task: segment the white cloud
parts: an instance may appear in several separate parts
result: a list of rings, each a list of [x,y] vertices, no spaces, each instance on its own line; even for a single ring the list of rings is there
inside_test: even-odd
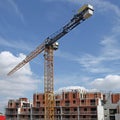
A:
[[[113,91],[117,92],[118,91],[119,93],[120,89],[120,75],[107,75],[106,77],[102,78],[97,78],[91,82],[88,83],[89,88],[92,87],[91,88],[93,89],[88,89],[88,88],[86,89],[85,87],[79,86],[71,86],[67,85],[69,86],[59,88],[56,92],[57,93],[61,93],[63,91],[72,91],[77,90],[81,91],[82,90],[88,92],[99,92],[97,91],[101,92],[100,91],[106,92]]]
[[[110,60],[114,60],[118,59],[119,61],[120,58],[119,53],[120,55],[120,51],[119,44],[120,46],[119,40],[115,37],[117,36],[108,36],[104,38],[101,42],[101,43],[103,46],[102,51],[101,49],[101,53],[104,58],[105,59]]]
[[[9,3],[13,8],[15,12],[20,18],[23,23],[25,23],[25,21],[23,15],[19,9],[17,5],[14,0],[7,0]]]
[[[94,88],[101,90],[112,91],[116,91],[116,90],[120,91],[120,76],[118,75],[108,75],[104,78],[98,78],[91,82],[91,86]]]
[[[20,97],[24,97],[27,91],[31,92],[31,97],[34,90],[35,91],[37,88],[38,79],[33,76],[33,74],[30,68],[30,67],[29,63],[24,66],[24,68],[22,68],[18,71],[12,75],[11,76],[7,76],[7,73],[17,64],[24,58],[25,58],[25,55],[24,54],[20,54],[17,56],[15,56],[11,53],[7,51],[4,51],[0,53],[0,96],[1,94],[0,101],[0,107],[2,111],[3,107],[3,103],[5,106],[5,103],[2,102],[7,101],[6,102],[6,106],[7,104],[7,102],[8,98],[12,98],[11,99]],[[3,100],[4,98],[4,101]]]
[[[23,14],[20,9],[19,6],[18,6],[16,1],[14,0],[2,0],[4,1],[1,0],[0,3],[0,9],[2,9],[1,12],[7,12],[7,14],[12,14],[13,16],[13,14],[20,19],[20,21],[24,24],[25,24],[25,20]],[[8,19],[5,19],[6,18],[2,15],[1,17],[3,21],[4,19],[4,22]],[[6,24],[8,24],[7,22]]]
[[[89,91],[85,88],[80,86],[67,86],[69,87],[65,87],[59,88],[57,92],[55,93],[60,93],[64,91],[66,92],[71,91],[77,91],[75,90],[83,92]]]
[[[93,88],[95,89],[86,89],[85,87],[81,86],[69,86],[65,87],[62,87],[58,89],[55,93],[56,94],[61,94],[62,92],[66,92],[77,91],[85,93],[88,92],[100,92],[100,90]]]
[[[110,72],[110,68],[106,68],[103,62],[103,59],[106,60],[102,57],[104,56],[96,56],[89,54],[84,54],[86,55],[79,57],[81,58],[76,59],[76,60],[83,68],[84,69],[92,73],[103,73]]]
[[[112,69],[108,66],[107,66],[106,62],[111,62],[109,63],[113,64],[117,61],[115,60],[120,60],[119,53],[120,55],[120,50],[117,46],[118,44],[116,43],[118,42],[113,39],[112,40],[107,38],[102,41],[103,42],[107,42],[103,44],[105,45],[102,46],[100,54],[97,55],[97,56],[89,54],[85,54],[85,55],[78,59],[77,60],[78,62],[88,70],[91,72],[99,73],[103,72],[101,73],[106,72],[110,72],[111,70]],[[111,43],[113,44],[110,43],[114,41],[115,44]]]
[[[83,68],[83,70],[86,70],[92,73],[113,73],[111,72],[116,73],[118,73],[118,63],[117,63],[120,59],[120,47],[119,49],[120,44],[119,41],[116,36],[110,35],[111,36],[107,36],[102,39],[100,43],[101,47],[97,55],[95,55],[88,53],[83,53],[85,54],[78,56],[80,57],[70,54],[71,53],[67,53],[60,51],[56,52],[56,56],[69,60],[74,61],[80,64]],[[116,65],[116,69],[113,69],[113,67],[115,67]]]
[[[27,43],[22,40],[19,40],[19,44],[18,45],[18,40],[14,40],[6,39],[0,36],[0,46],[11,47],[9,48],[20,49],[30,51],[31,51],[32,46],[31,46],[27,44],[25,44]]]
[[[113,35],[107,36],[103,38],[105,39],[101,40],[101,47],[100,51],[97,56],[90,54],[86,54],[77,59],[76,60],[87,70],[94,73],[106,73],[107,71],[107,73],[111,72],[109,73],[114,72],[114,73],[117,72],[115,73],[119,72],[117,71],[118,66],[115,67],[117,68],[113,70],[113,68],[109,65],[111,64],[114,68],[115,66],[116,63],[118,63],[116,62],[120,60],[120,46],[119,48],[120,44],[118,39],[115,35],[114,37],[114,32]]]
[[[90,86],[88,85],[89,81],[93,78],[82,75],[78,70],[78,73],[73,72],[73,73],[66,74],[66,73],[59,75],[55,75],[54,81],[54,85],[55,91],[58,91],[58,88],[60,88],[64,86],[65,88],[72,85],[73,86]]]
[[[25,55],[23,54],[19,54],[19,56],[18,57],[11,55],[13,54],[7,51],[2,52],[0,53],[0,57],[1,61],[0,60],[1,65],[0,66],[1,66],[0,73],[1,76],[5,75],[11,68],[15,67],[15,65],[22,61],[25,57]],[[21,74],[25,74],[28,75],[26,74],[31,75],[32,74],[30,68],[29,64],[28,64],[23,68],[21,68],[23,69],[19,71],[19,75],[21,72]]]

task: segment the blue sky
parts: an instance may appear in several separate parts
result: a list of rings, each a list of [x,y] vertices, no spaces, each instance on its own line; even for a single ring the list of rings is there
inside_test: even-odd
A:
[[[82,5],[89,3],[94,6],[94,15],[89,19],[85,21],[59,40],[59,48],[54,54],[54,83],[55,91],[63,87],[76,86],[81,86],[87,89],[96,89],[104,91],[120,91],[120,39],[120,1],[116,0],[112,1],[106,0],[1,0],[0,3],[0,96],[0,107],[2,111],[6,104],[8,99],[12,99],[22,97],[27,97],[31,100],[33,92],[43,92],[44,88],[44,83],[43,85],[44,77],[44,62],[43,53],[37,57],[24,67],[13,75],[9,77],[6,76],[7,73],[28,54],[44,41],[44,39],[64,26],[73,16]]]

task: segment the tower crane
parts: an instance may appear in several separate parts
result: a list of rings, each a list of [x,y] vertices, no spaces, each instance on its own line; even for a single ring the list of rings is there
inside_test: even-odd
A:
[[[31,53],[27,55],[25,59],[12,69],[7,75],[11,75],[12,74],[18,70],[34,58],[42,52],[44,51],[44,98],[45,102],[44,107],[45,110],[44,117],[45,120],[54,120],[54,87],[54,80],[53,59],[54,55],[53,54],[54,50],[58,49],[58,45],[57,40],[58,40],[69,32],[78,25],[87,19],[91,16],[93,15],[93,6],[86,4],[78,10],[78,11],[69,22],[58,31],[53,34],[49,36],[34,50]]]

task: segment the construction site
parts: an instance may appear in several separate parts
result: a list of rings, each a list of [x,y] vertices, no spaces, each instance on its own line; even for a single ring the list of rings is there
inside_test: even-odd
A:
[[[91,92],[80,89],[64,91],[62,93],[56,94],[55,93],[54,112],[54,120],[119,120],[120,116],[120,93],[108,93],[104,94],[101,92]],[[44,120],[45,105],[45,101],[44,99],[45,97],[43,93],[35,93],[33,96],[33,102],[31,102],[26,98],[20,98],[16,100],[10,100],[8,101],[8,105],[6,109],[6,119],[9,120]]]
[[[78,11],[68,23],[59,30],[45,39],[42,44],[41,44],[34,50],[29,54],[27,55],[25,59],[16,66],[8,73],[8,77],[15,73],[15,72],[21,68],[26,64],[43,52],[44,52],[44,93],[36,93],[33,95],[33,99],[31,103],[28,98],[10,99],[6,108],[5,111],[6,120],[120,120],[120,93],[107,93],[107,94],[100,92],[92,92],[81,89],[70,90],[66,91],[63,90],[61,93],[55,94],[54,91],[54,51],[57,50],[59,45],[57,41],[73,29],[80,24],[85,21],[93,15],[94,9],[92,5],[87,4],[80,8]]]
[[[21,62],[8,73],[8,77],[9,76],[18,70],[33,59],[38,55],[44,51],[44,119],[47,120],[54,120],[54,116],[55,112],[54,107],[55,106],[54,103],[55,99],[54,92],[54,64],[53,60],[54,56],[53,52],[58,49],[58,45],[57,40],[58,40],[69,32],[74,28],[87,19],[93,15],[93,12],[94,10],[92,5],[86,4],[78,10],[78,11],[68,23],[59,30],[53,34],[47,37],[42,44],[41,44],[33,51]]]

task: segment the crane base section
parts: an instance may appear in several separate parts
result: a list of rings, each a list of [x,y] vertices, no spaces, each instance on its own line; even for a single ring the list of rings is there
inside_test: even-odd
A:
[[[54,104],[54,93],[50,92],[46,93],[45,94],[45,117],[44,115],[45,119],[46,120],[54,120],[54,106],[53,108]]]

